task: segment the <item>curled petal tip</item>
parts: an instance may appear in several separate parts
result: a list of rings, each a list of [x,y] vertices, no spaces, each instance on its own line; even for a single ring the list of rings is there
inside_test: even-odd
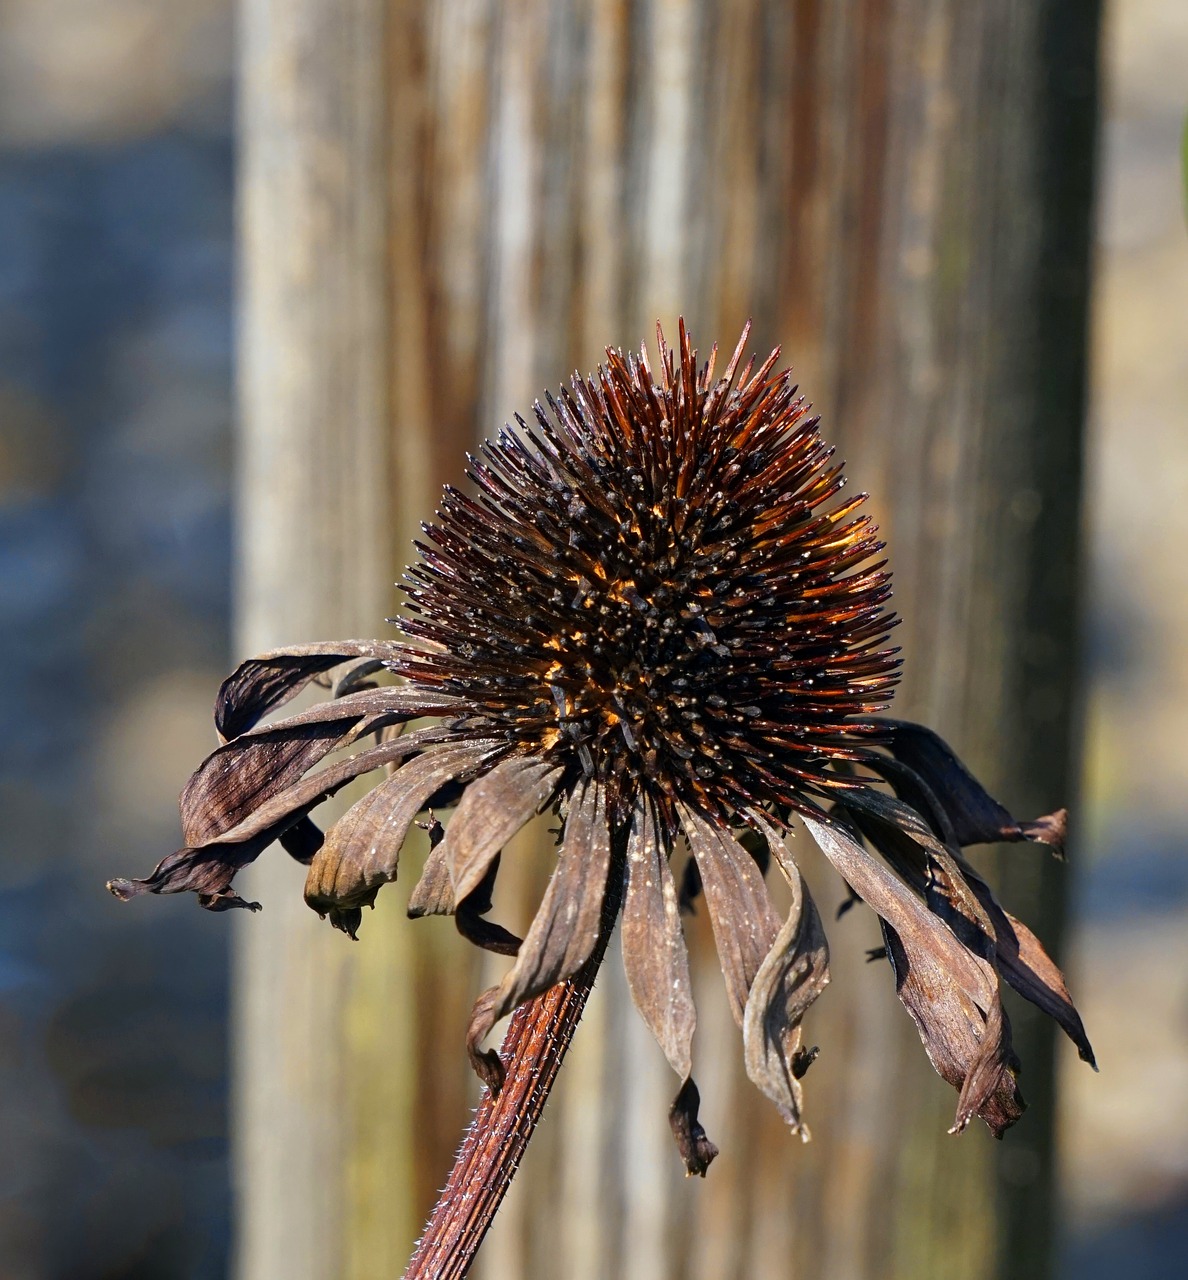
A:
[[[686,1177],[698,1176],[704,1178],[709,1166],[719,1153],[719,1149],[708,1137],[698,1118],[700,1099],[699,1091],[691,1077],[687,1077],[672,1104],[669,1114],[669,1124],[686,1168]]]

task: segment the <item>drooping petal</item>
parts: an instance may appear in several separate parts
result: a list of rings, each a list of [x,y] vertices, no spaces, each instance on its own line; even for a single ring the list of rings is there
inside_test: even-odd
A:
[[[346,705],[322,704],[276,725],[246,733],[218,747],[196,769],[181,792],[179,802],[183,839],[190,845],[200,845],[231,829],[268,798],[281,792],[335,750],[357,737],[369,710],[349,699]]]
[[[541,904],[520,949],[515,964],[498,985],[486,992],[475,1007],[466,1038],[472,1061],[494,1023],[522,1003],[575,974],[592,954],[603,927],[602,914],[611,854],[611,837],[603,788],[599,783],[582,781],[570,801],[558,861]]]
[[[704,1177],[709,1166],[719,1153],[718,1148],[708,1137],[699,1119],[700,1095],[696,1083],[689,1077],[684,1082],[670,1108],[669,1121],[674,1138],[686,1167],[687,1175]]]
[[[745,1064],[748,1076],[776,1105],[790,1127],[807,1141],[809,1133],[801,1118],[803,1101],[800,1080],[812,1057],[801,1050],[801,1024],[804,1014],[829,982],[828,945],[819,913],[781,837],[761,815],[754,816],[757,824],[765,835],[780,866],[787,869],[793,897],[788,916],[756,976],[747,1001],[743,1024]]]
[[[1029,822],[1017,822],[1004,806],[990,796],[942,738],[931,730],[915,723],[888,719],[877,722],[891,731],[887,745],[893,756],[918,774],[942,804],[952,826],[956,841],[961,847],[981,843],[1031,841],[1049,845],[1057,857],[1063,857],[1067,815],[1064,809]]]
[[[904,802],[869,787],[845,792],[837,802],[853,819],[855,825],[888,860],[896,873],[923,895],[931,911],[945,922],[963,944],[981,958],[993,963],[996,949],[995,929],[982,905],[961,872],[950,850],[938,839],[922,815]]]
[[[361,736],[432,712],[420,692],[401,687],[357,691],[336,701],[323,702],[267,726],[244,733],[214,750],[193,773],[179,799],[184,841],[191,846],[203,843],[230,829],[266,799],[281,792],[330,753]]]
[[[493,905],[493,894],[502,855],[498,853],[490,864],[483,879],[471,893],[453,908],[454,923],[459,933],[474,945],[497,954],[517,956],[523,941],[499,924],[485,918]]]
[[[1058,1022],[1077,1048],[1081,1059],[1096,1067],[1093,1051],[1062,975],[1031,930],[1003,910],[985,880],[966,859],[930,842],[917,813],[912,808],[873,791],[861,796],[847,794],[844,802],[883,820],[882,830],[867,823],[864,829],[902,875],[924,893],[932,910],[944,919],[969,947],[992,961],[1013,988]],[[925,782],[905,766],[899,765],[890,778],[899,795],[913,794],[914,803],[932,813],[937,802]],[[911,858],[912,843],[929,850],[923,860]],[[892,821],[910,841],[895,840],[890,826]]]
[[[215,700],[215,726],[224,741],[239,735],[254,726],[265,714],[290,700],[319,675],[353,658],[366,657],[383,661],[397,653],[399,646],[380,641],[350,640],[291,646],[270,651],[245,660],[223,682]]]
[[[628,836],[626,880],[622,922],[622,952],[627,984],[636,1008],[655,1037],[673,1069],[684,1082],[691,1073],[691,1044],[696,1023],[687,950],[682,930],[674,882],[651,804],[641,798],[635,808]]]
[[[1050,958],[1040,941],[1028,927],[1003,909],[982,877],[963,859],[957,859],[964,876],[986,911],[995,929],[997,962],[1000,972],[1017,992],[1055,1020],[1077,1048],[1080,1058],[1097,1070],[1095,1056],[1081,1018],[1074,1005],[1061,970]]]
[[[326,833],[325,841],[311,863],[305,886],[305,901],[314,910],[354,936],[361,906],[372,905],[381,886],[396,879],[400,851],[413,820],[443,784],[481,765],[500,745],[489,740],[439,747],[413,759],[351,807]]]
[[[951,979],[925,942],[907,940],[885,920],[880,919],[887,955],[896,977],[897,993],[914,1020],[934,1069],[960,1092],[951,1134],[963,1131],[975,1114],[980,1116],[998,1139],[1017,1121],[1025,1107],[1014,1077],[1009,1025],[999,1000],[991,1000],[986,1010],[955,999],[946,986]]]
[[[541,811],[552,797],[562,772],[559,767],[531,757],[509,756],[467,787],[451,819],[440,848],[449,870],[455,903],[465,899],[481,882],[491,862],[513,836],[534,816]]]
[[[888,954],[895,972],[897,993],[916,1025],[928,1056],[939,1074],[960,1091],[955,1130],[965,1127],[973,1113],[979,1114],[998,1137],[1021,1116],[1024,1105],[1010,1066],[1013,1060],[1008,1027],[1002,1014],[993,967],[966,948],[908,887],[870,855],[842,824],[827,818],[801,814],[805,826],[840,874],[881,918]]]
[[[279,834],[278,841],[294,860],[308,866],[324,842],[323,831],[308,817],[303,817]]]
[[[123,901],[145,893],[197,892],[203,906],[213,907],[215,901],[234,896],[229,890],[234,874],[255,859],[263,849],[317,805],[358,776],[402,759],[441,739],[441,729],[425,729],[359,753],[300,780],[264,802],[233,827],[200,844],[183,848],[163,859],[149,876],[141,880],[116,879],[108,882],[108,889]],[[223,902],[216,909],[224,909],[229,903]]]
[[[750,853],[728,832],[683,804],[678,806],[679,817],[699,869],[731,1009],[738,1025],[743,1027],[746,1004],[753,982],[780,932],[780,921],[771,904],[762,876]]]
[[[450,915],[454,910],[454,894],[446,852],[440,843],[430,849],[419,878],[410,896],[407,911],[409,918],[415,919],[430,915]]]

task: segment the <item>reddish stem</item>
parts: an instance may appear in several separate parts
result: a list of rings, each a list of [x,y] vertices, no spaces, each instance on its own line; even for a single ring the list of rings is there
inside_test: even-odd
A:
[[[585,982],[582,974],[554,987],[515,1011],[499,1053],[508,1074],[497,1098],[486,1092],[465,1136],[448,1179],[406,1271],[404,1280],[458,1280],[466,1274],[507,1190],[537,1124],[592,987],[593,970]]]
[[[622,876],[621,860],[613,861],[603,911],[599,943],[578,973],[515,1010],[499,1052],[507,1074],[498,1097],[485,1091],[424,1232],[404,1274],[404,1280],[460,1280],[466,1274],[509,1187],[536,1126],[590,994],[617,916]]]

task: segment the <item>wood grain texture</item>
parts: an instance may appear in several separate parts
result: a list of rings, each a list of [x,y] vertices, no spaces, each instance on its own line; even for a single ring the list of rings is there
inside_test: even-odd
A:
[[[700,345],[732,342],[749,315],[760,347],[780,343],[890,539],[907,668],[895,711],[937,727],[1014,812],[1041,812],[1070,800],[1084,326],[1096,93],[1097,4],[1058,0],[956,3],[951,0],[645,0],[505,0],[243,0],[242,648],[380,630],[399,564],[441,481],[459,476],[461,449],[612,344],[633,345],[682,311]],[[707,1131],[723,1151],[705,1180],[685,1181],[666,1129],[672,1074],[631,1007],[615,943],[552,1105],[474,1273],[495,1280],[518,1277],[1043,1277],[1050,1238],[1050,1030],[1012,1008],[1033,1109],[1000,1149],[980,1130],[949,1139],[952,1094],[931,1072],[885,969],[861,961],[878,936],[868,912],[829,919],[842,893],[819,857],[802,859],[831,941],[833,984],[807,1016],[806,1042],[823,1048],[803,1087],[814,1142],[803,1149],[746,1078],[703,910],[688,926],[699,1018],[693,1056]],[[506,970],[506,961],[468,958],[445,922],[399,920],[400,885],[386,889],[356,951],[309,914],[280,866],[276,884],[250,886],[266,912],[242,925],[240,1039],[242,1276],[396,1275],[450,1163],[471,1089],[462,1044],[469,1000]],[[1017,846],[1003,855],[1007,905],[1048,940],[1058,933],[1065,873]],[[501,919],[521,934],[548,874],[524,839],[502,866]]]

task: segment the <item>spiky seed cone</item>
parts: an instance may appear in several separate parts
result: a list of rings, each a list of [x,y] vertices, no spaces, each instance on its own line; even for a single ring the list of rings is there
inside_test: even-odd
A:
[[[700,369],[682,326],[679,354],[659,340],[659,369],[654,375],[645,347],[637,358],[609,349],[606,367],[535,408],[535,428],[518,419],[469,461],[477,498],[447,487],[436,523],[426,525],[420,561],[406,576],[410,612],[402,629],[424,646],[410,647],[397,665],[410,679],[460,697],[471,721],[577,773],[600,778],[623,813],[641,790],[649,794],[671,832],[676,801],[716,814],[765,802],[800,808],[802,794],[837,784],[829,764],[862,756],[869,715],[885,706],[896,679],[896,651],[888,648],[890,580],[870,516],[856,514],[866,495],[836,501],[845,479],[788,371],[772,374],[778,353],[738,371],[747,333],[717,380],[714,349]]]

